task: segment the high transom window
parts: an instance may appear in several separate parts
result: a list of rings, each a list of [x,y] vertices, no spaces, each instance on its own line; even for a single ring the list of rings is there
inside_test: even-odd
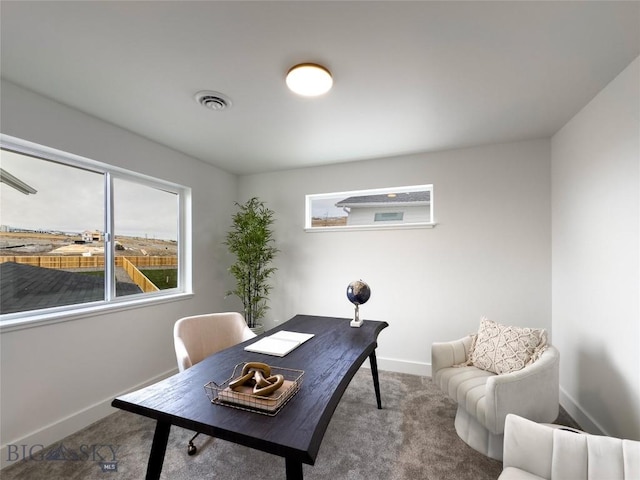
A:
[[[306,231],[324,231],[393,228],[430,228],[435,225],[433,211],[433,184],[382,188],[364,190],[314,194],[306,195],[306,210],[305,227]]]

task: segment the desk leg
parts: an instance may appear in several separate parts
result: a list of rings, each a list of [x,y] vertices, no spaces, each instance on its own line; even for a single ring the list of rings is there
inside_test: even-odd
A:
[[[375,350],[369,355],[371,369],[376,397],[377,405],[378,409],[382,409],[379,381],[377,365],[377,360]]]
[[[146,480],[159,480],[161,473],[169,435],[171,424],[158,420],[157,422],[147,468]]]
[[[303,468],[302,463],[303,462],[288,458],[285,458],[286,474],[286,480],[303,480]]]

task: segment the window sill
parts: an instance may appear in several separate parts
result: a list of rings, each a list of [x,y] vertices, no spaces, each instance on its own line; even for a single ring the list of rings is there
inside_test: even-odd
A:
[[[193,297],[194,293],[177,293],[167,295],[152,297],[146,297],[137,299],[118,302],[106,303],[90,306],[79,306],[77,309],[70,306],[66,309],[54,312],[38,314],[36,313],[27,317],[0,319],[0,334],[8,332],[58,323],[111,313],[166,303],[185,300]]]
[[[410,224],[377,225],[347,226],[323,227],[305,227],[305,232],[327,232],[350,231],[361,231],[384,230],[418,229],[433,229],[438,223],[412,223]]]

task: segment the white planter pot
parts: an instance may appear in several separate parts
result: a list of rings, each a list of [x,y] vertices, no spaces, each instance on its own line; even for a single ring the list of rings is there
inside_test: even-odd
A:
[[[264,331],[264,327],[262,324],[258,324],[254,327],[250,327],[250,330],[257,335],[259,335],[263,333]]]

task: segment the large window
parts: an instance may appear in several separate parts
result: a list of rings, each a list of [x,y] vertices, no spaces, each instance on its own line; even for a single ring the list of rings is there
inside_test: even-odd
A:
[[[0,222],[0,325],[19,323],[67,314],[74,310],[96,309],[170,297],[190,291],[186,255],[188,251],[188,205],[189,189],[184,187],[2,135],[0,173],[1,216]]]

